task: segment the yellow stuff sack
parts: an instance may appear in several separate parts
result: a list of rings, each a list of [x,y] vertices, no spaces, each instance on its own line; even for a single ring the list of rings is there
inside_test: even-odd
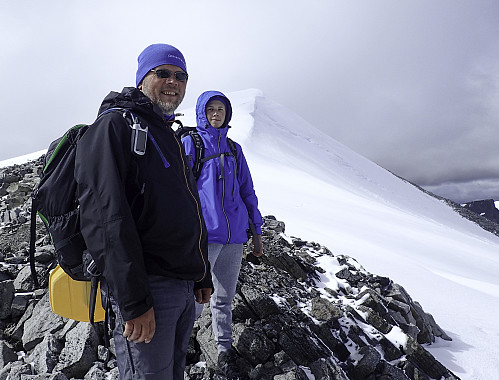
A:
[[[49,295],[51,308],[54,313],[63,317],[79,321],[90,322],[89,315],[89,305],[91,290],[91,285],[90,281],[79,281],[73,280],[59,265],[50,273],[49,280]],[[100,290],[100,285],[97,290],[97,294],[94,317],[94,322],[103,321],[105,317],[105,312],[102,306]]]

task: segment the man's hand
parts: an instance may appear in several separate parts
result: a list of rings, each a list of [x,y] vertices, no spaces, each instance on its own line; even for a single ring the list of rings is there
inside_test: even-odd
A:
[[[194,291],[195,295],[195,299],[199,304],[203,304],[209,302],[211,296],[212,290],[211,288],[200,288],[202,289],[197,289]]]
[[[154,309],[151,307],[149,310],[140,316],[132,320],[125,322],[125,327],[123,335],[129,341],[136,343],[143,343],[141,342],[149,343],[152,339],[154,335],[156,327],[155,320]]]
[[[257,257],[258,257],[262,256],[263,252],[263,248],[261,235],[254,235],[253,238],[253,250],[252,254]]]

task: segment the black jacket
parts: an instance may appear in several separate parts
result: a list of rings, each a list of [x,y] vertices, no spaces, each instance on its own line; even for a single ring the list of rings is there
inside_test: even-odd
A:
[[[157,107],[137,88],[125,88],[121,93],[111,92],[104,100],[98,114],[113,107],[127,108],[140,119],[142,127],[148,126],[149,134],[145,156],[138,156],[131,150],[131,129],[120,111],[112,111],[100,116],[89,128],[78,144],[75,165],[75,177],[78,183],[78,196],[80,204],[81,230],[88,248],[118,303],[125,320],[130,320],[141,315],[153,306],[147,279],[149,274],[196,281],[195,288],[212,287],[210,270],[207,253],[207,235],[197,191],[181,144]]]

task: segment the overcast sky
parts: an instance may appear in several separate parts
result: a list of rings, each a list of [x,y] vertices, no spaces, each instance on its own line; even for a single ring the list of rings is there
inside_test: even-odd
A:
[[[10,142],[0,153],[1,160],[43,149],[73,124],[92,122],[103,98],[111,91],[134,85],[137,55],[150,43],[164,42],[176,45],[185,55],[190,76],[185,100],[179,109],[193,106],[200,92],[213,89],[228,92],[258,87],[267,97],[286,106],[334,138],[387,169],[411,181],[459,201],[494,197],[499,200],[499,133],[499,2],[495,0],[415,0],[411,1],[345,0],[274,1],[270,0],[231,1],[93,1],[86,2],[18,0],[0,3],[0,39],[1,43],[0,78],[2,85],[0,108],[2,137]]]

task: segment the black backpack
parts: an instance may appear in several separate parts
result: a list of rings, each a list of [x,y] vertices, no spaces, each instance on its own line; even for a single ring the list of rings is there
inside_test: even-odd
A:
[[[80,226],[79,206],[77,195],[77,185],[74,175],[76,148],[79,141],[90,126],[85,124],[78,124],[71,128],[60,138],[51,143],[45,156],[44,164],[39,181],[32,194],[31,222],[30,235],[30,249],[29,253],[31,272],[35,288],[39,288],[35,265],[36,219],[37,214],[44,223],[56,252],[56,259],[61,268],[75,281],[92,281],[92,289],[89,307],[89,316],[92,323],[99,275],[91,258],[86,249],[86,245],[81,233]],[[112,111],[121,112],[128,125],[132,128],[132,151],[139,156],[145,154],[148,130],[141,127],[138,119],[129,109],[113,108],[102,113],[98,117]]]
[[[222,153],[218,153],[207,157],[204,157],[205,148],[202,139],[197,131],[196,127],[191,127],[185,126],[178,120],[173,121],[179,125],[175,132],[176,136],[180,139],[185,136],[189,135],[192,139],[194,144],[195,149],[194,164],[192,169],[194,177],[197,181],[200,175],[202,169],[203,163],[209,160],[222,155]],[[236,161],[236,171],[237,169],[237,152],[236,145],[234,141],[227,137],[227,141],[230,149],[230,153],[223,153],[225,156],[230,155],[234,157]]]

